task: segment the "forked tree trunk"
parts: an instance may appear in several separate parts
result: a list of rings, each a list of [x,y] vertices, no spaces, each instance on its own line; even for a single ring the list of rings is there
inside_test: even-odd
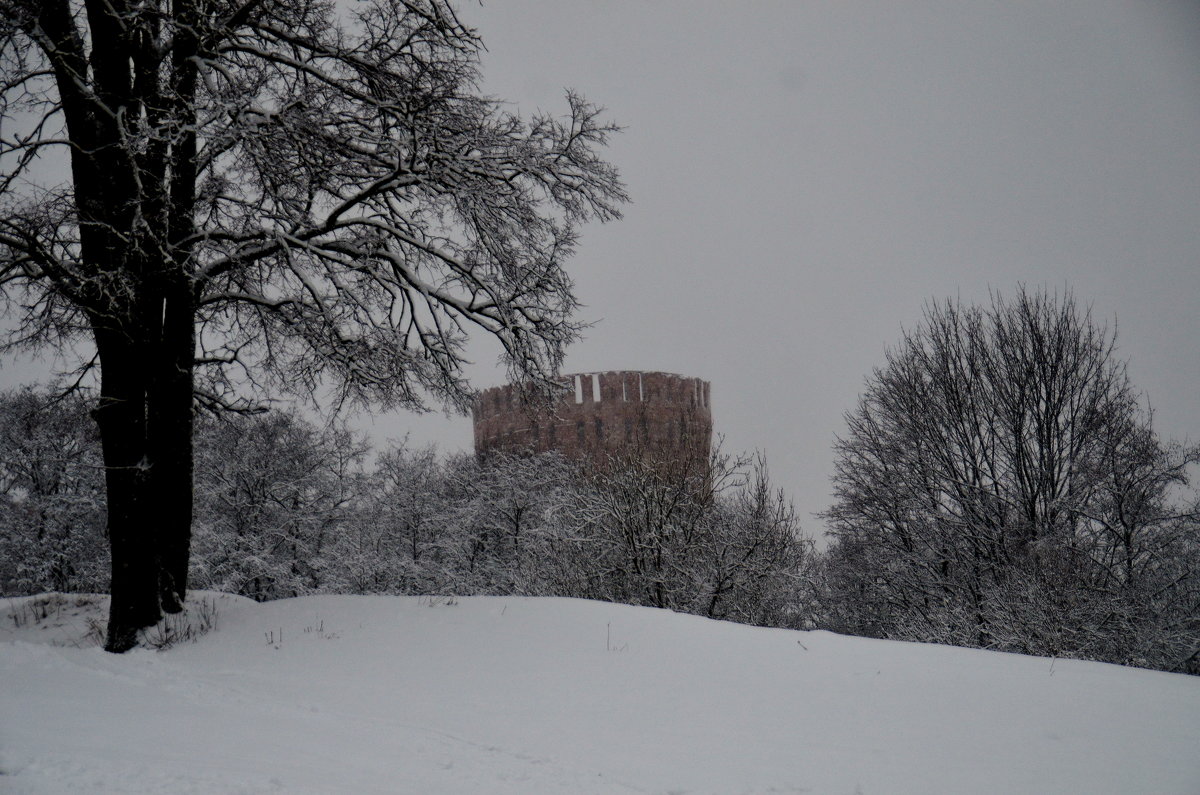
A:
[[[196,113],[197,57],[204,17],[216,13],[193,0],[176,0],[167,12],[147,14],[138,4],[44,0],[32,3],[20,23],[47,59],[69,135],[74,198],[78,214],[79,252],[89,278],[72,288],[74,298],[89,313],[101,369],[101,397],[94,414],[100,430],[105,464],[112,573],[108,651],[123,651],[135,645],[137,630],[158,622],[162,611],[181,611],[187,582],[192,490],[192,388],[195,305],[189,271],[196,177]],[[258,4],[248,2],[238,14],[249,13]]]
[[[112,559],[111,603],[105,650],[122,653],[136,645],[138,631],[159,622],[163,612],[180,612],[186,593],[192,517],[192,398],[194,341],[193,306],[188,289],[176,290],[158,309],[161,328],[131,335],[97,328],[95,333],[101,368],[101,398],[94,414],[100,429],[106,472],[109,536]]]
[[[101,362],[101,398],[93,413],[99,427],[104,459],[108,511],[107,523],[112,563],[110,592],[111,596],[106,649],[117,653],[135,646],[137,630],[158,622],[160,616],[154,546],[146,537],[147,507],[145,500],[147,478],[144,349],[119,331],[97,329],[95,337]]]

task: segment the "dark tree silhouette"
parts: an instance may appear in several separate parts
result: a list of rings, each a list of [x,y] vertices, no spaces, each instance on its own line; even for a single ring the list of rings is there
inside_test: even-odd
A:
[[[956,643],[1032,653],[1078,656],[1174,669],[1187,668],[1200,646],[1200,628],[1195,620],[1200,569],[1195,553],[1199,530],[1196,497],[1185,492],[1189,467],[1200,460],[1200,448],[1160,442],[1115,350],[1115,334],[1098,324],[1072,298],[1022,289],[1010,300],[995,294],[986,308],[945,301],[928,306],[923,322],[887,354],[887,364],[869,377],[858,407],[847,415],[848,430],[836,442],[835,502],[826,515],[833,541],[827,561],[833,627],[883,637]]]
[[[336,385],[336,400],[422,408],[429,399],[463,408],[469,393],[461,374],[463,344],[472,329],[499,339],[514,378],[547,378],[578,331],[571,283],[563,268],[583,221],[614,219],[625,196],[615,170],[595,154],[614,128],[598,119],[598,109],[569,93],[567,116],[521,120],[478,91],[479,39],[443,0],[373,0],[358,4],[352,17],[338,17],[335,4],[312,0],[0,0],[0,287],[21,322],[6,346],[89,347],[100,372],[100,397],[94,412],[102,437],[113,570],[107,649],[122,652],[165,611],[179,611],[186,588],[191,520],[193,404],[244,410],[275,390],[309,395],[323,384]],[[41,165],[68,157],[70,177],[57,185]]]

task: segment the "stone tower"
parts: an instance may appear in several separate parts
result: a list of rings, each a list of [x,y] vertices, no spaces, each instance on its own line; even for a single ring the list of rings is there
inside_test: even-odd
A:
[[[613,371],[562,376],[563,394],[551,405],[524,403],[519,386],[507,385],[485,390],[478,395],[473,410],[476,455],[485,456],[492,451],[559,451],[568,456],[587,459],[595,466],[604,467],[608,461],[635,458],[677,471],[696,473],[707,470],[712,438],[710,384],[702,380],[663,372]]]

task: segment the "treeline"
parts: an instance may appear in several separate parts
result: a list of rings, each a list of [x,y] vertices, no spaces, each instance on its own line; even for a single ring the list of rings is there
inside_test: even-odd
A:
[[[1200,461],[1200,446],[1162,440],[1115,351],[1115,336],[1066,296],[1021,291],[1010,301],[995,295],[989,307],[934,303],[872,376],[835,447],[834,502],[824,516],[830,544],[821,554],[803,534],[790,503],[772,486],[763,460],[714,455],[704,472],[664,471],[632,457],[591,473],[556,455],[474,458],[396,444],[377,452],[344,427],[319,427],[292,413],[206,418],[197,423],[192,585],[266,600],[319,592],[353,593],[561,595],[654,606],[764,626],[819,628],[873,637],[931,642],[1200,673],[1200,499],[1188,481]],[[103,477],[94,426],[82,396],[54,399],[28,389],[0,395],[0,587],[6,593],[106,590],[108,568],[103,516]]]
[[[265,415],[206,418],[197,424],[191,587],[236,593],[261,601],[313,593],[470,594],[559,595],[655,606],[758,625],[805,626],[814,612],[806,602],[816,558],[789,502],[770,483],[764,462],[715,454],[707,471],[664,473],[636,458],[617,462],[602,473],[585,471],[559,455],[496,456],[483,463],[468,455],[439,456],[432,448],[415,449],[401,442],[376,453],[361,437],[341,427],[320,427],[291,412],[275,411]],[[26,388],[0,396],[0,585],[6,593],[107,590],[108,564],[103,511],[103,473],[93,425],[81,396],[54,399]]]

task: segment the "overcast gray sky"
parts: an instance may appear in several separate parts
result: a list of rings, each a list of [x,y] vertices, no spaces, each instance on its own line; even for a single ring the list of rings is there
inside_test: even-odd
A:
[[[712,381],[714,422],[730,451],[765,450],[775,481],[793,497],[810,533],[822,531],[810,514],[828,507],[832,441],[870,372],[932,297],[985,301],[989,287],[1010,292],[1017,283],[1069,289],[1102,320],[1119,322],[1121,354],[1156,410],[1158,430],[1169,437],[1200,437],[1200,4],[1107,0],[897,2],[653,0],[494,0],[460,9],[486,41],[485,88],[523,112],[565,110],[564,87],[577,89],[626,127],[607,154],[622,170],[634,201],[621,222],[587,228],[572,269],[591,331],[568,355],[566,372],[624,369],[667,370]],[[415,443],[436,442],[444,450],[471,449],[470,420],[395,413],[359,423],[380,441],[410,433]],[[503,380],[490,348],[480,347],[470,375],[481,389]],[[28,379],[31,368],[11,364],[0,372],[3,385]]]
[[[622,222],[587,228],[573,268],[586,319],[598,323],[567,357],[566,372],[658,368],[712,381],[714,421],[729,450],[765,450],[774,479],[794,498],[810,533],[822,530],[809,514],[828,506],[831,444],[870,372],[932,296],[985,301],[989,287],[1010,292],[1017,283],[1070,289],[1104,321],[1116,321],[1135,384],[1147,394],[1165,436],[1200,438],[1200,13],[1197,4],[1101,1],[789,2],[494,0],[461,11],[484,37],[486,89],[524,112],[564,109],[563,88],[576,88],[627,129],[609,149],[634,198]],[[443,449],[470,449],[469,420],[398,415],[376,420],[376,433],[438,442]],[[488,387],[503,380],[489,351],[480,350],[475,385]]]

